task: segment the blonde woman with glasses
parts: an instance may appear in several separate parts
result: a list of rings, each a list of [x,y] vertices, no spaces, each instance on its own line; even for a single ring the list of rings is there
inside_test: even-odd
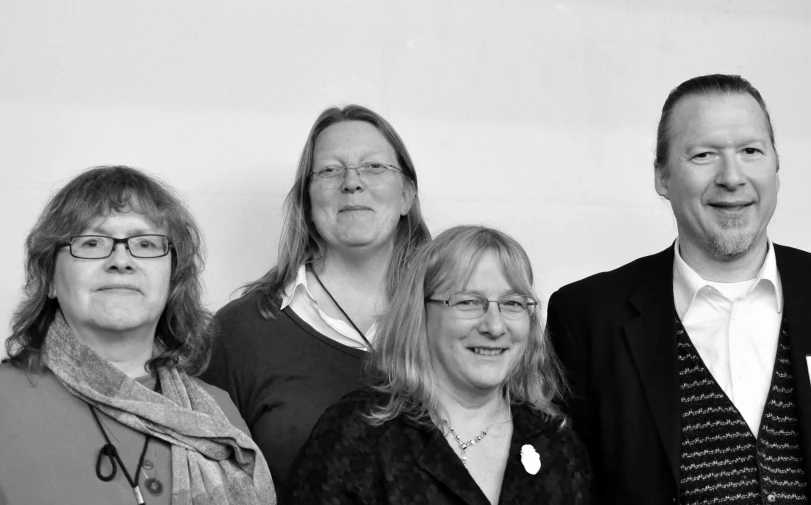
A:
[[[290,473],[285,499],[286,503],[373,504],[441,503],[446,504],[545,503],[588,504],[591,473],[585,450],[554,402],[563,387],[560,368],[543,332],[529,259],[519,244],[503,233],[483,227],[460,226],[440,234],[416,256],[381,323],[377,344],[370,363],[373,387],[348,394],[324,413],[298,456]]]

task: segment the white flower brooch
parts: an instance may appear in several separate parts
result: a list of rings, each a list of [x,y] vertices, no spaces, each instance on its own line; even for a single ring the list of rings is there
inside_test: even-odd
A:
[[[520,454],[521,456],[521,462],[524,468],[529,474],[536,475],[539,471],[541,467],[541,460],[539,455],[531,444],[526,444],[522,446]]]

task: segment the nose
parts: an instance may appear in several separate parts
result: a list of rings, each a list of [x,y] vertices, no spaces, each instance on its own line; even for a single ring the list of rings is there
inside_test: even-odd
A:
[[[746,183],[746,180],[743,173],[741,163],[735,154],[725,154],[721,159],[716,180],[716,184],[722,186],[731,191],[735,190]]]
[[[114,245],[112,253],[108,259],[108,269],[123,271],[132,270],[133,260],[126,243],[119,243]]]
[[[497,306],[497,302],[491,301],[487,311],[485,313],[480,320],[479,327],[479,331],[494,338],[500,337],[502,335],[506,332],[506,326],[504,318]]]
[[[348,166],[345,170],[341,186],[341,191],[345,193],[354,193],[358,191],[362,191],[364,189],[364,185],[357,167],[352,166]]]

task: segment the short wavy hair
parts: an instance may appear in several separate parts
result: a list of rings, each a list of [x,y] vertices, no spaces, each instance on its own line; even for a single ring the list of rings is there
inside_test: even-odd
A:
[[[419,245],[430,239],[430,233],[421,213],[415,167],[404,143],[392,126],[381,116],[368,108],[352,104],[342,108],[334,107],[326,109],[318,116],[307,137],[300,159],[293,186],[285,200],[283,224],[278,251],[277,265],[261,278],[244,286],[244,293],[257,292],[261,294],[259,305],[262,316],[268,319],[273,317],[274,306],[279,305],[286,287],[295,280],[299,267],[304,264],[317,264],[323,260],[326,245],[318,233],[311,216],[311,203],[308,189],[316,141],[320,133],[330,126],[347,121],[362,121],[375,126],[392,147],[397,157],[398,166],[402,172],[405,184],[412,186],[414,197],[409,212],[400,218],[395,232],[394,247],[386,276],[387,295],[391,298],[410,258]]]
[[[655,172],[667,177],[669,173],[668,164],[670,141],[671,118],[676,105],[683,99],[690,96],[748,94],[758,103],[765,116],[770,141],[777,157],[777,151],[775,141],[775,136],[770,115],[766,103],[759,91],[746,79],[739,75],[723,74],[711,74],[692,78],[682,83],[671,91],[663,106],[657,130],[657,140],[654,164]],[[779,156],[777,169],[779,170]]]
[[[168,186],[136,169],[124,166],[99,166],[87,170],[69,182],[49,200],[26,240],[26,277],[23,299],[13,316],[11,336],[6,341],[7,361],[16,366],[37,372],[43,369],[41,354],[44,339],[59,307],[58,300],[49,298],[60,244],[68,243],[72,236],[80,234],[95,220],[115,212],[133,211],[143,215],[154,224],[165,228],[172,243],[170,289],[166,305],[157,324],[156,340],[163,345],[163,352],[151,359],[147,365],[152,372],[160,367],[176,367],[191,375],[197,375],[207,362],[210,348],[210,313],[204,308],[201,275],[204,265],[203,235],[188,209]]]
[[[380,424],[404,414],[419,424],[428,424],[428,420],[442,427],[438,412],[436,375],[432,367],[426,327],[426,299],[444,291],[464,288],[484,253],[492,252],[500,262],[504,276],[514,290],[537,301],[533,286],[532,268],[526,252],[515,240],[502,232],[481,226],[457,226],[443,232],[419,251],[403,279],[380,323],[375,347],[367,362],[366,374],[375,389],[387,395],[388,402],[373,409],[367,419],[373,424]],[[507,380],[504,395],[512,404],[524,404],[552,419],[565,419],[553,400],[561,394],[564,385],[561,366],[545,333],[540,311],[536,309],[530,318],[529,338],[524,355]]]

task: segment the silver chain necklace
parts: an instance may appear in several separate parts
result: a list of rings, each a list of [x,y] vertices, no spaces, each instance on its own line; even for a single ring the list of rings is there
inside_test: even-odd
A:
[[[465,467],[467,467],[467,460],[466,451],[474,445],[484,439],[496,418],[503,409],[505,405],[502,405],[493,416],[483,431],[475,437],[465,442],[461,438],[451,425],[447,419],[442,418],[443,423],[447,426],[454,438],[461,452],[461,459]]]

